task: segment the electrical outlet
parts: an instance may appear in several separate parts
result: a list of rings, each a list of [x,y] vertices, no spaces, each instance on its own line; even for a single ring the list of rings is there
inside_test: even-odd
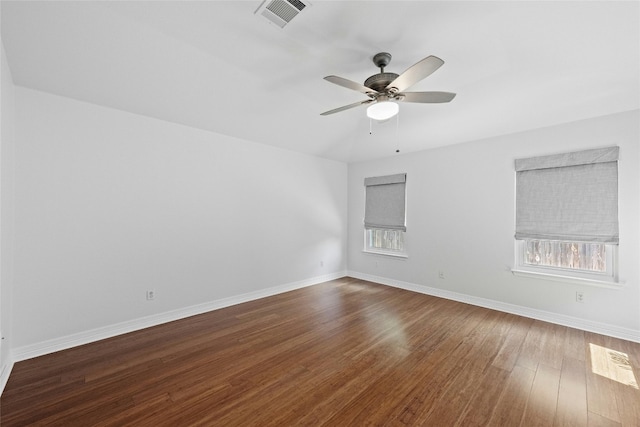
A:
[[[155,298],[155,290],[147,290],[146,293],[146,299],[149,300],[154,300]]]
[[[584,293],[580,291],[576,292],[576,302],[583,303],[584,303],[585,299]]]
[[[445,279],[445,275],[444,271],[440,271],[442,270],[438,271],[438,275],[439,279]]]
[[[324,267],[324,262],[322,259],[320,262],[320,267]]]

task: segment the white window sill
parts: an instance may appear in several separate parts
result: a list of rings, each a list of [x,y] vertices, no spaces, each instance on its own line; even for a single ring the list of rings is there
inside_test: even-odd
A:
[[[519,269],[511,269],[512,274],[516,276],[541,279],[567,283],[591,286],[612,289],[621,289],[624,283],[612,280],[584,278],[572,276],[567,276],[545,272],[541,272]]]
[[[366,250],[361,251],[366,254],[372,255],[376,255],[395,258],[404,259],[408,259],[408,255],[405,253],[401,253],[381,252]]]

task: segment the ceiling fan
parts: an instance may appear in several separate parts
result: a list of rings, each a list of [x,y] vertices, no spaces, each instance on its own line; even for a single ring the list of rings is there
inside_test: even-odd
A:
[[[434,56],[428,56],[410,67],[400,75],[393,73],[385,72],[384,68],[389,64],[392,56],[386,52],[380,52],[373,57],[374,64],[380,68],[380,73],[371,76],[365,80],[364,85],[344,78],[332,75],[323,78],[327,81],[365,94],[368,99],[321,113],[324,116],[336,113],[363,105],[371,104],[367,110],[367,116],[376,120],[385,120],[396,115],[399,109],[397,102],[432,103],[443,103],[450,102],[457,94],[446,92],[403,92],[408,88],[430,75],[443,65],[444,61]]]

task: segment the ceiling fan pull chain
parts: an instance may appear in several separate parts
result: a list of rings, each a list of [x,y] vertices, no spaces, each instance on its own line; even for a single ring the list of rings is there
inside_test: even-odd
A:
[[[399,145],[400,141],[399,136],[399,114],[400,116],[399,112],[396,116],[396,153],[398,153],[400,152]]]
[[[372,135],[372,123],[373,119],[369,118],[370,124],[369,134]]]

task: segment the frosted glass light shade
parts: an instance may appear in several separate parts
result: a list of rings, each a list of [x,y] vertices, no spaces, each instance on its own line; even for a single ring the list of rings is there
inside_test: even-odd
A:
[[[386,120],[396,115],[399,111],[399,106],[397,103],[389,101],[379,101],[367,107],[367,116],[372,119],[381,121]]]

